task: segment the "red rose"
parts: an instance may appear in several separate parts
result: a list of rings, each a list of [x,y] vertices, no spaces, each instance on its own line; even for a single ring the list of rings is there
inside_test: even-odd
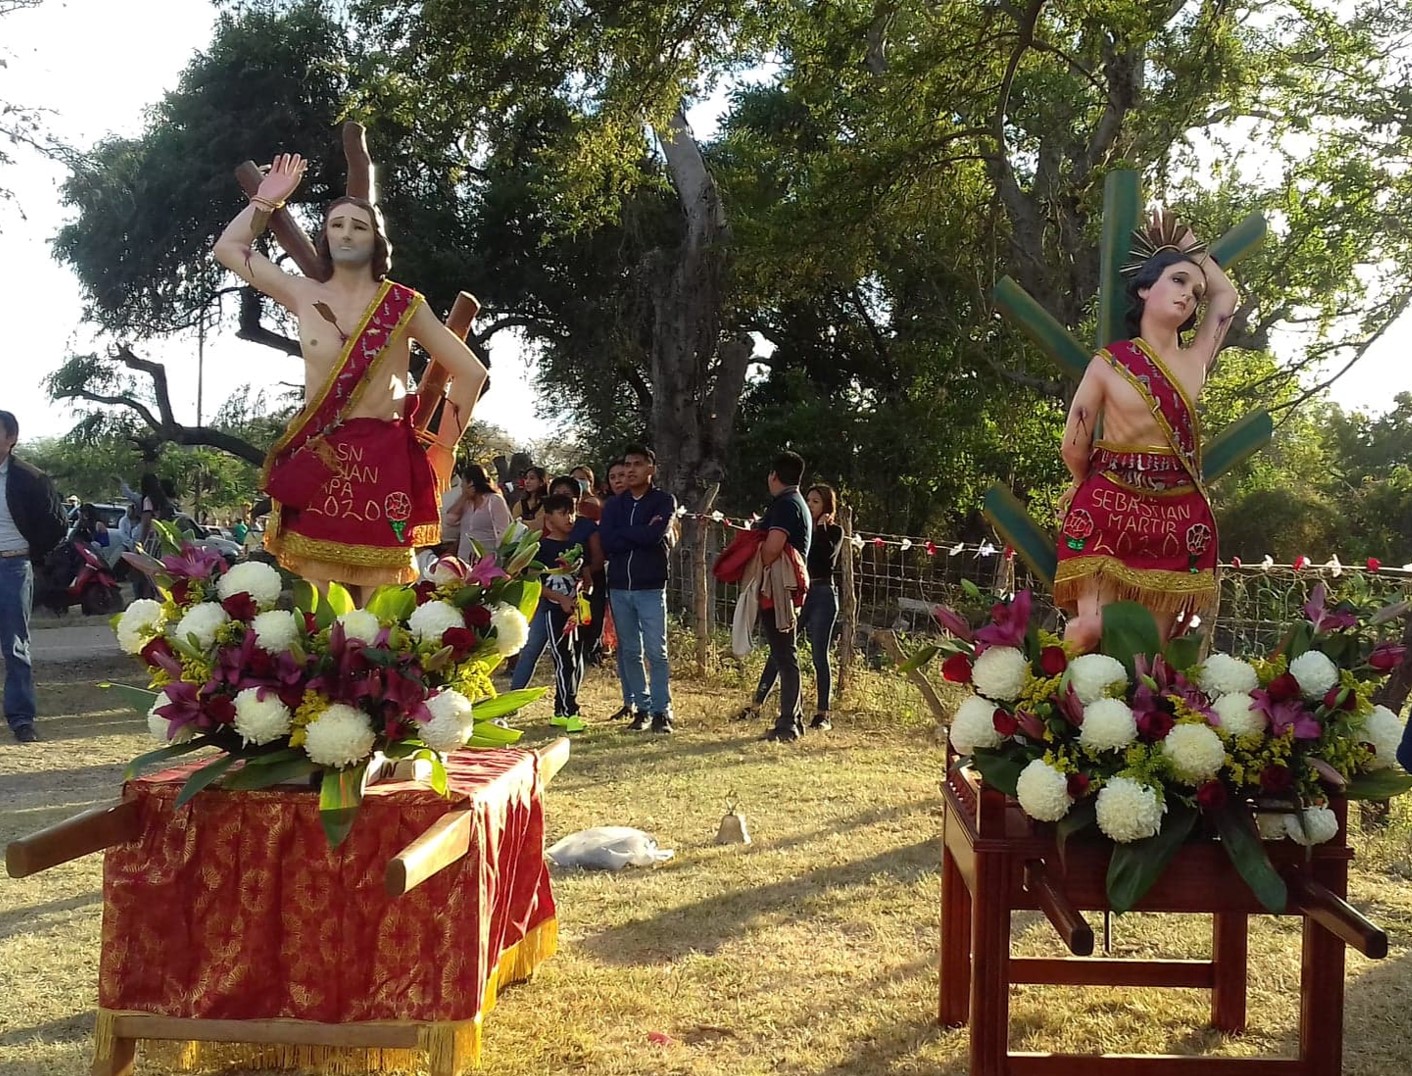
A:
[[[204,709],[208,717],[217,724],[227,725],[233,723],[235,716],[235,710],[234,701],[228,696],[219,694],[210,696],[205,700]]]
[[[1262,792],[1272,795],[1280,795],[1289,791],[1293,785],[1293,776],[1288,768],[1281,765],[1272,764],[1266,766],[1261,772],[1259,781]]]
[[[1061,674],[1067,668],[1068,662],[1067,655],[1061,646],[1049,646],[1043,648],[1040,657],[1041,668],[1045,675],[1051,677]]]
[[[1406,648],[1398,644],[1382,643],[1374,648],[1368,659],[1368,664],[1376,670],[1388,672],[1398,667],[1402,662]]]
[[[315,634],[319,631],[316,615],[311,612],[304,612],[303,615],[305,632],[311,635]]]
[[[1154,742],[1165,739],[1174,726],[1176,720],[1169,714],[1160,710],[1150,710],[1137,717],[1136,724],[1140,735],[1146,742]]]
[[[1281,702],[1299,699],[1302,693],[1297,679],[1291,674],[1287,672],[1273,679],[1266,690],[1272,702]]]
[[[1014,736],[1019,727],[1019,723],[1015,716],[1002,708],[996,708],[993,713],[993,725],[997,733],[1004,737]]]
[[[1326,694],[1323,701],[1323,706],[1330,711],[1340,709],[1350,711],[1354,709],[1357,699],[1354,693],[1349,689],[1341,702],[1339,696],[1347,690],[1340,685],[1334,685]]]
[[[479,604],[470,606],[464,610],[464,618],[468,627],[480,629],[488,628],[492,621],[492,615],[490,610],[484,606]]]
[[[1067,792],[1072,799],[1079,800],[1087,794],[1091,781],[1088,775],[1081,772],[1068,775],[1067,780]]]
[[[453,628],[446,629],[441,638],[442,644],[452,648],[454,657],[459,660],[475,648],[479,641],[477,634],[469,628]]]
[[[221,606],[232,619],[249,623],[258,614],[259,610],[253,598],[247,592],[241,592],[230,596],[220,602]]]
[[[1197,789],[1196,794],[1198,805],[1204,809],[1211,810],[1219,809],[1227,803],[1228,797],[1227,789],[1221,781],[1213,780],[1205,783]]]
[[[417,604],[420,606],[433,598],[437,585],[428,580],[424,580],[415,584],[413,588]]]
[[[942,672],[944,679],[950,682],[965,684],[972,681],[972,665],[968,656],[961,653],[951,655],[945,660],[942,667]]]
[[[180,605],[186,604],[190,596],[190,586],[188,580],[184,579],[179,579],[174,581],[171,590],[171,596],[173,601]]]

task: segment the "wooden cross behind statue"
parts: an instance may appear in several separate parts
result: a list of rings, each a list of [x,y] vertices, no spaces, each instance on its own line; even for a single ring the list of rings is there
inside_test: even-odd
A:
[[[449,371],[432,361],[419,379],[415,412],[410,416],[419,439],[428,449],[429,457],[442,485],[448,485],[454,463],[454,448],[439,452],[431,451],[436,444],[454,446],[466,429],[455,408],[442,406],[451,380]],[[375,169],[367,146],[365,127],[349,120],[342,127],[342,143],[348,167],[346,194],[377,204]],[[306,277],[322,282],[328,279],[328,269],[319,257],[309,237],[284,207],[270,214],[270,227],[276,239]],[[468,292],[460,291],[445,322],[446,327],[464,341],[480,308],[478,300]],[[257,194],[264,174],[254,161],[246,161],[236,168],[235,177],[248,197]]]

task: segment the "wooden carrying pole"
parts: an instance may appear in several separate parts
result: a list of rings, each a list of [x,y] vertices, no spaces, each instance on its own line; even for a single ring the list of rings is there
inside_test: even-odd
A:
[[[390,896],[401,896],[446,867],[458,861],[470,851],[475,821],[473,808],[451,810],[436,821],[389,862],[385,874],[385,889]],[[561,737],[537,752],[541,787],[546,786],[568,761],[570,753],[570,740],[566,737]]]
[[[27,836],[12,841],[6,849],[6,869],[11,878],[22,878],[108,847],[136,839],[141,833],[141,821],[137,801],[120,799],[88,810]]]

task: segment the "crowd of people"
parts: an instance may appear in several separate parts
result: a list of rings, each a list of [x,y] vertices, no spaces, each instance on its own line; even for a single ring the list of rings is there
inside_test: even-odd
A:
[[[681,531],[676,499],[656,482],[656,457],[649,448],[634,443],[610,463],[601,482],[587,465],[551,479],[543,468],[528,463],[512,473],[502,456],[491,469],[473,461],[458,468],[458,482],[443,499],[441,552],[471,561],[496,547],[516,522],[541,533],[540,560],[548,569],[527,645],[517,658],[512,673],[512,688],[527,687],[545,650],[552,656],[555,726],[574,732],[586,727],[578,696],[588,666],[602,666],[611,652],[623,703],[610,719],[625,721],[628,731],[668,734],[674,731],[668,639],[667,595],[672,549]],[[811,645],[818,701],[809,728],[826,732],[831,726],[831,649],[838,615],[837,570],[843,532],[836,522],[837,495],[823,483],[802,489],[804,462],[796,453],[782,452],[766,477],[771,500],[756,528],[758,569],[745,583],[752,609],[757,609],[770,656],[752,702],[738,716],[756,718],[777,681],[781,712],[765,738],[790,743],[804,734],[798,640],[801,632]],[[777,602],[762,584],[768,575],[780,577]]]

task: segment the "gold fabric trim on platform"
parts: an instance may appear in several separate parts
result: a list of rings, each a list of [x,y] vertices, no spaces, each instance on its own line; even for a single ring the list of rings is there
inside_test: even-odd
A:
[[[416,1050],[303,1045],[266,1045],[249,1043],[143,1040],[140,1054],[148,1063],[161,1062],[163,1068],[189,1072],[233,1067],[314,1070],[331,1074],[375,1073],[418,1070],[447,1071],[456,1060],[478,1066],[481,1058],[483,1017],[494,1008],[500,989],[530,979],[539,965],[557,952],[557,919],[549,919],[527,933],[521,941],[503,951],[488,975],[479,1013],[473,1019],[457,1021],[378,1021],[374,1024],[418,1026],[418,1044]],[[112,1060],[116,1043],[116,1021],[119,1016],[149,1014],[121,1012],[99,1008],[95,1028],[95,1064]],[[281,1019],[282,1024],[324,1029],[331,1025]]]
[[[1061,607],[1075,607],[1080,596],[1093,584],[1111,589],[1116,600],[1135,600],[1159,615],[1192,612],[1204,615],[1214,608],[1220,593],[1214,571],[1185,572],[1160,569],[1135,569],[1110,556],[1090,556],[1061,561],[1056,571],[1053,589],[1055,604]]]

